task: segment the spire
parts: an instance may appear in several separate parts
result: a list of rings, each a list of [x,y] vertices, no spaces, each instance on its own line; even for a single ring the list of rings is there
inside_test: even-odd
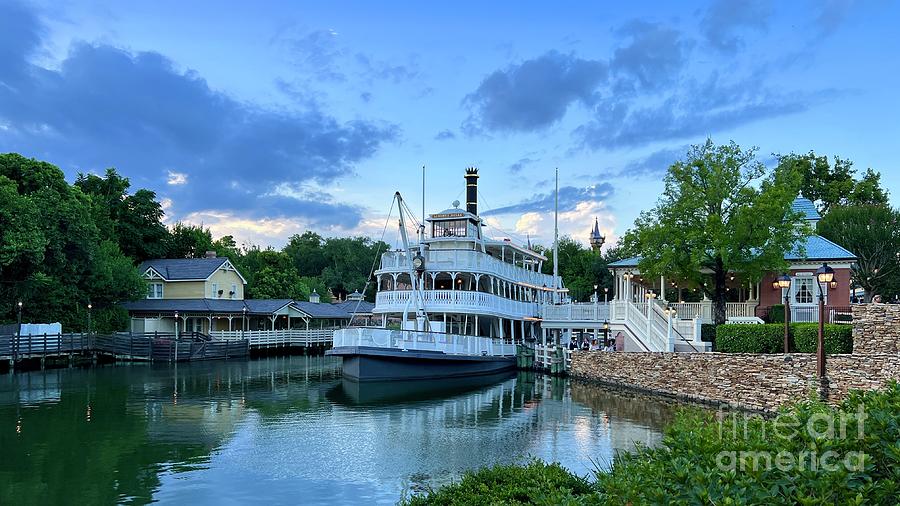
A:
[[[591,247],[594,252],[598,252],[605,242],[605,237],[600,233],[599,226],[599,220],[595,216],[595,222],[592,230],[590,236],[589,240]]]
[[[528,233],[526,233],[526,240],[527,238],[526,246],[529,251],[530,249],[531,251],[532,247],[530,240],[530,234]]]

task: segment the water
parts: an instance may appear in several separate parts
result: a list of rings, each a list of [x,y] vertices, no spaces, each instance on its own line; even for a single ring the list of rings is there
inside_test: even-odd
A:
[[[610,461],[616,450],[632,449],[634,440],[655,445],[673,412],[668,406],[644,399],[632,398],[568,380],[523,373],[470,381],[364,385],[342,381],[337,358],[297,356],[244,361],[166,365],[122,365],[83,369],[62,369],[0,376],[0,504],[99,504],[160,502],[166,504],[394,504],[400,497],[458,479],[464,471],[497,463],[523,462],[532,456],[560,463],[583,476]]]

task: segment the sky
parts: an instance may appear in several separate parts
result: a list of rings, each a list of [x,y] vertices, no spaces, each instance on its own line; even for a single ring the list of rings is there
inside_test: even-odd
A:
[[[130,179],[133,187],[154,189],[163,204],[168,224],[180,221],[208,226],[215,237],[232,234],[239,244],[282,247],[291,235],[310,229],[326,236],[364,235],[397,243],[396,211],[389,215],[394,191],[399,191],[418,216],[422,208],[422,169],[425,165],[427,213],[437,212],[464,198],[464,168],[479,167],[479,210],[492,237],[547,244],[553,241],[553,172],[559,168],[560,232],[586,243],[595,218],[610,245],[658,198],[667,167],[704,139],[758,148],[759,159],[771,166],[776,153],[809,152],[852,159],[858,169],[879,169],[894,205],[900,202],[900,170],[896,154],[900,132],[900,34],[900,2],[839,0],[668,2],[390,2],[36,1],[0,0],[0,152],[16,152],[56,164],[73,180],[80,173],[102,173],[111,166]]]

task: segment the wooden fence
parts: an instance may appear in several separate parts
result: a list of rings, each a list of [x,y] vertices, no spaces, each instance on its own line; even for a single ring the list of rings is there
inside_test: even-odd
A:
[[[223,359],[249,356],[249,341],[245,339],[217,341],[205,336],[193,333],[181,335],[154,333],[156,334],[121,334],[101,335],[73,334],[18,336],[0,336],[0,360],[8,360],[15,362],[26,359],[81,355],[104,355],[126,360],[171,361],[185,361]]]

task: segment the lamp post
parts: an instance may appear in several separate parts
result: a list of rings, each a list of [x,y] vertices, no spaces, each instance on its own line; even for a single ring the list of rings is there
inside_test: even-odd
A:
[[[595,304],[599,303],[599,299],[598,290],[599,286],[598,284],[594,284],[593,286],[595,291],[594,296],[594,300]]]
[[[175,327],[175,338],[176,342],[178,340],[179,330],[179,314],[177,311],[174,313]]]
[[[22,316],[23,302],[18,300],[17,305],[17,336],[21,335]]]
[[[92,304],[89,302],[87,305],[87,331],[89,337],[91,334],[91,318]]]
[[[609,287],[604,287],[604,303],[608,303],[608,297]]]
[[[776,287],[783,290],[784,298],[783,296],[784,304],[784,353],[788,355],[789,351],[789,289],[791,285],[791,277],[784,273],[783,275],[778,277],[774,283]]]
[[[247,323],[246,318],[247,320],[247,308],[245,305],[242,309],[242,315],[243,313],[242,321],[242,325],[241,340],[245,339],[245,331]]]
[[[825,357],[824,334],[825,298],[825,292],[834,279],[834,269],[827,265],[827,263],[824,263],[816,272],[819,289],[819,311],[818,332],[817,355],[817,374],[821,380],[825,378]]]

